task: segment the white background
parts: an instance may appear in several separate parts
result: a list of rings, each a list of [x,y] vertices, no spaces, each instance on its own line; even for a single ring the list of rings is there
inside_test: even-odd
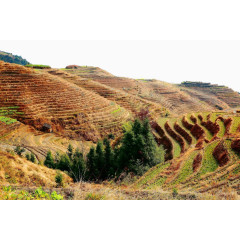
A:
[[[171,0],[167,1],[129,1],[103,1],[59,1],[47,0],[37,1],[12,1],[0,1],[0,21],[1,25],[0,36],[1,40],[240,40],[239,21],[240,23],[239,1],[205,0],[197,1],[189,0],[175,1]],[[239,220],[239,203],[231,201],[138,201],[113,201],[91,202],[84,201],[43,202],[22,202],[0,201],[0,208],[1,239],[138,239],[238,239]],[[224,56],[228,57],[235,56],[235,61],[230,60],[232,64],[239,62],[239,54],[230,56],[224,49]],[[205,60],[212,59],[212,52],[205,51]],[[238,79],[237,69],[235,74],[229,73],[231,78]],[[165,81],[165,76],[161,70],[158,76]],[[207,69],[208,65],[203,60],[202,64]],[[188,80],[194,80],[191,75],[187,75]],[[202,73],[198,72],[197,76],[203,77]],[[188,72],[178,70],[179,74]],[[180,80],[172,77],[169,80]],[[224,58],[224,65],[228,65]],[[234,70],[238,66],[231,66]],[[216,75],[210,75],[212,79]],[[235,51],[239,51],[237,46]],[[215,72],[218,72],[215,66]]]

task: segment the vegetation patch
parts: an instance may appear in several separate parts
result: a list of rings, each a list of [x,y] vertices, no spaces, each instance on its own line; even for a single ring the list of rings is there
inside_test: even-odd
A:
[[[146,185],[147,183],[152,181],[155,178],[165,169],[170,166],[170,162],[166,162],[168,163],[162,163],[156,166],[152,169],[147,172],[138,182],[137,185],[138,187]]]
[[[2,189],[0,189],[0,199],[3,200],[63,200],[63,196],[54,191],[50,194],[45,192],[41,187],[37,188],[35,191],[31,192],[24,190],[19,191],[15,189],[11,186],[6,186],[8,187],[2,187]]]
[[[234,117],[233,119],[232,126],[230,131],[231,133],[235,133],[239,127],[240,125],[240,117]]]
[[[10,118],[2,116],[0,116],[0,121],[6,123],[8,125],[9,125],[16,122],[18,120]]]
[[[27,67],[28,67],[36,69],[48,69],[52,68],[48,65],[34,64],[28,64],[24,66]]]
[[[197,155],[199,151],[195,151],[191,153],[189,157],[188,157],[184,163],[183,167],[180,170],[179,174],[177,178],[173,183],[173,185],[175,185],[184,181],[188,177],[192,174],[193,174],[193,163],[194,159]]]
[[[202,162],[202,166],[199,173],[201,175],[205,174],[209,172],[214,172],[218,167],[218,163],[216,159],[214,158],[213,153],[214,149],[215,149],[219,142],[220,141],[216,141],[208,145],[205,149],[203,158]]]

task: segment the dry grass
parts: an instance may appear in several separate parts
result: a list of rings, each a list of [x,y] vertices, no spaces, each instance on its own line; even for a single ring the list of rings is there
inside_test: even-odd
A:
[[[56,174],[56,170],[53,170],[46,167],[35,164],[23,158],[17,157],[19,156],[14,156],[8,153],[0,152],[0,185],[8,185],[35,186],[39,186],[52,187],[56,186],[55,179]],[[66,185],[72,183],[72,179],[65,174],[64,174],[64,181]]]

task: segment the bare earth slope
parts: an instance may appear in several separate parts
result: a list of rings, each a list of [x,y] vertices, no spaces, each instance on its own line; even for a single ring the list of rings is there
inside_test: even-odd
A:
[[[123,123],[130,118],[129,112],[124,108],[93,92],[87,90],[56,76],[53,76],[47,73],[38,72],[19,65],[0,62],[0,107],[8,107],[17,106],[23,114],[17,116],[18,120],[35,127],[36,129],[41,130],[46,123],[50,125],[54,132],[62,133],[67,136],[74,137],[83,138],[87,140],[95,140],[109,133],[117,133],[121,128]]]
[[[101,69],[92,67],[81,67],[77,66],[73,67],[69,66],[68,68],[63,70],[74,75],[78,76],[82,79],[94,81],[110,87],[139,97],[146,100],[157,103],[170,110],[171,113],[178,114],[183,112],[204,111],[213,111],[221,109],[226,109],[239,106],[240,100],[240,95],[228,88],[215,85],[211,85],[211,88],[206,89],[201,87],[197,88],[184,85],[176,85],[156,80],[133,79],[129,78],[117,77],[110,74]]]

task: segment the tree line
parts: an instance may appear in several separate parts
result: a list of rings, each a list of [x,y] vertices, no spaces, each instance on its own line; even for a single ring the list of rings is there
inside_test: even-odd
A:
[[[137,119],[132,124],[129,129],[124,131],[124,134],[120,142],[113,149],[109,138],[106,138],[102,141],[98,141],[97,145],[91,147],[85,158],[79,149],[73,149],[72,145],[69,145],[66,154],[60,154],[58,152],[54,158],[50,151],[48,152],[44,163],[47,167],[66,171],[76,182],[81,180],[90,181],[101,181],[118,177],[124,172],[127,173],[131,172],[137,175],[141,175],[150,168],[165,160],[164,159],[164,155],[165,153],[162,146],[158,146],[151,131],[151,127],[148,119],[141,120]]]

